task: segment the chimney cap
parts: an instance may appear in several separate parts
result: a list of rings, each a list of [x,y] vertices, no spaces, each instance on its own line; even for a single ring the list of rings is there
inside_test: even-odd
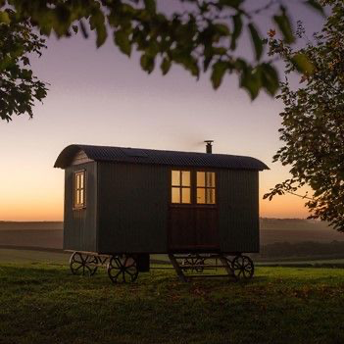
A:
[[[212,145],[214,141],[215,140],[207,140],[203,141],[206,143],[206,153],[211,154],[212,154]]]

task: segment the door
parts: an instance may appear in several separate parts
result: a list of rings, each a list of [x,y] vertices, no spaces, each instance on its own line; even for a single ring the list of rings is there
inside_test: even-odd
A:
[[[215,250],[219,249],[218,222],[217,200],[216,193],[216,175],[215,171],[203,170],[172,169],[171,174],[171,201],[169,209],[168,242],[168,248],[173,251],[182,251]]]
[[[182,206],[181,207],[171,206],[169,212],[169,250],[174,251],[215,251],[219,248],[218,229],[218,215],[217,208],[213,207],[209,208],[193,206],[186,207]]]

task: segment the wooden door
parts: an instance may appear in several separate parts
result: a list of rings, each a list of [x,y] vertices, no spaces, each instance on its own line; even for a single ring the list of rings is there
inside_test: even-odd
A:
[[[219,249],[218,228],[218,213],[216,207],[193,206],[171,206],[169,215],[168,246],[170,251],[183,251],[187,252],[196,251],[213,251]]]

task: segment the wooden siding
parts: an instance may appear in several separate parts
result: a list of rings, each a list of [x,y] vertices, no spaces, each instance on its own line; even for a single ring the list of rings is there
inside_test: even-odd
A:
[[[130,252],[135,253],[165,253],[167,249],[167,224],[169,193],[169,181],[170,169],[164,166],[106,163],[98,163],[99,185],[99,202],[98,206],[99,222],[99,231],[98,250],[102,253]]]
[[[217,181],[219,216],[220,234],[220,247],[222,252],[259,252],[259,204],[258,181],[258,171],[253,171],[217,170]]]
[[[81,164],[69,167],[65,170],[65,197],[64,220],[64,249],[97,252],[96,235],[96,215],[97,193],[97,162],[90,162],[92,163]],[[86,207],[83,209],[73,209],[73,205],[74,199],[73,195],[74,179],[74,172],[83,169],[86,171],[86,190]]]

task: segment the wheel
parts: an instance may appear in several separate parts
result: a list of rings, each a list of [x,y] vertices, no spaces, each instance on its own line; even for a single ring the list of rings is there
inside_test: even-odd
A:
[[[138,275],[138,271],[136,258],[130,255],[116,255],[111,257],[108,264],[107,268],[108,274],[113,283],[122,283],[133,282],[137,279]]]
[[[187,270],[191,269],[192,272],[196,272],[201,273],[205,270],[204,269],[205,258],[202,257],[198,255],[195,255],[189,254],[188,257],[183,260],[182,265],[186,265],[191,267],[189,268],[184,269],[187,271]]]
[[[238,279],[250,279],[253,277],[254,273],[254,264],[250,257],[243,255],[239,255],[235,257],[231,263],[234,276]]]
[[[202,273],[204,270],[205,258],[197,255],[195,259],[194,260],[194,270],[199,273]]]
[[[98,268],[97,263],[98,265],[98,259],[96,256],[92,255],[88,255],[77,252],[74,252],[71,256],[69,261],[70,265],[71,272],[75,275],[82,275],[93,276],[96,272]]]

